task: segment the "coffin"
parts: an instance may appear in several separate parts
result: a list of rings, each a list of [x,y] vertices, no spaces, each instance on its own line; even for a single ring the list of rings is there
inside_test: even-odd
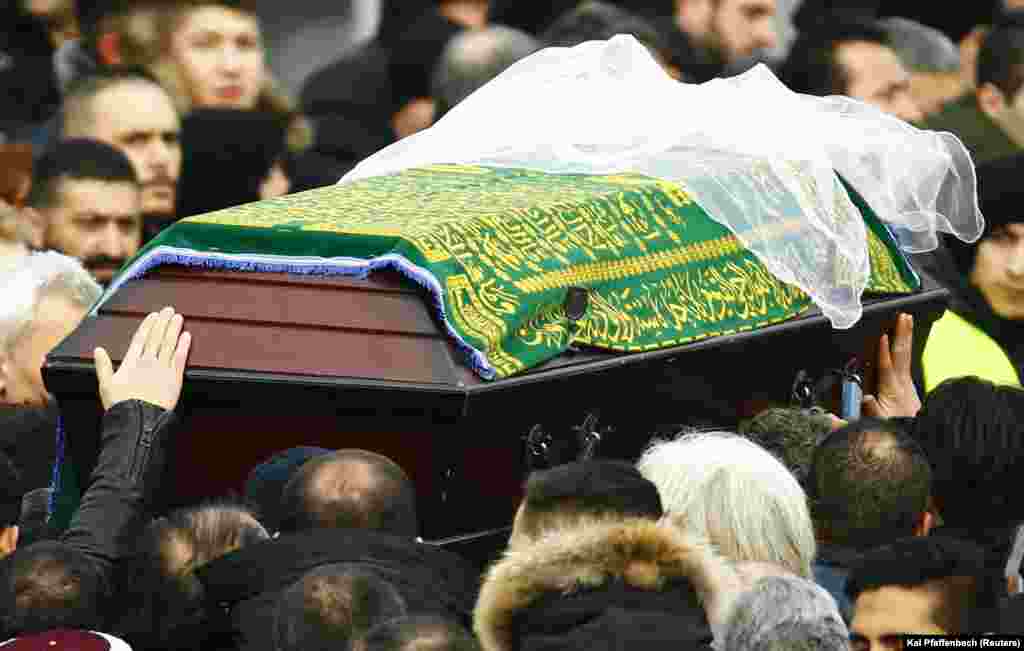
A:
[[[425,536],[441,538],[509,524],[527,468],[526,434],[538,423],[558,437],[596,410],[603,426],[615,427],[602,444],[601,455],[629,458],[639,453],[657,424],[698,422],[729,427],[761,405],[786,402],[796,373],[805,369],[815,376],[860,357],[871,369],[877,338],[901,311],[914,314],[918,342],[945,308],[947,293],[926,277],[924,290],[913,296],[867,302],[863,320],[852,330],[837,331],[818,313],[761,330],[648,353],[618,354],[589,350],[570,353],[517,377],[487,383],[463,365],[453,347],[435,325],[417,287],[388,272],[366,280],[328,279],[167,267],[130,285],[49,355],[44,372],[47,386],[57,397],[67,424],[67,453],[83,473],[95,463],[99,403],[90,351],[103,345],[119,360],[142,316],[170,304],[183,314],[194,341],[180,411],[182,416],[167,504],[183,504],[241,489],[248,470],[278,450],[301,444],[374,449],[396,460],[411,474],[418,488]]]
[[[902,295],[865,297],[863,318],[850,330],[835,330],[817,308],[763,327],[640,352],[613,352],[580,345],[521,372],[488,381],[473,370],[439,318],[433,298],[423,286],[392,270],[375,271],[363,279],[165,264],[119,285],[92,315],[48,356],[43,374],[49,390],[57,396],[65,423],[62,497],[55,514],[58,526],[74,503],[78,481],[96,462],[100,410],[92,361],[93,348],[103,345],[118,361],[143,315],[172,304],[183,316],[193,339],[173,457],[161,502],[168,507],[240,491],[249,470],[278,450],[298,445],[368,448],[393,458],[409,472],[418,490],[423,537],[446,540],[509,525],[535,448],[526,439],[538,426],[572,456],[576,427],[596,420],[602,457],[633,458],[643,449],[657,425],[681,423],[733,428],[739,419],[769,404],[788,403],[794,379],[802,369],[816,378],[857,358],[864,365],[867,390],[873,386],[873,362],[879,335],[892,327],[898,312],[914,313],[918,345],[945,308],[947,293],[925,275],[918,290]]]

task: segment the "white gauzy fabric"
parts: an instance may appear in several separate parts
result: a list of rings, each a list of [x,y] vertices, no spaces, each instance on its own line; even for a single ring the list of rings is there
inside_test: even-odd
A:
[[[970,243],[980,237],[984,223],[978,205],[973,161],[961,142],[952,135],[920,130],[863,103],[844,97],[819,98],[792,93],[763,65],[739,76],[698,85],[680,83],[670,78],[635,38],[621,35],[606,41],[593,41],[571,48],[548,48],[520,61],[454,108],[434,126],[370,156],[341,180],[341,184],[430,164],[476,164],[524,168],[553,173],[608,174],[634,172],[680,184],[717,221],[732,231],[777,277],[806,291],[836,328],[848,328],[859,320],[862,310],[860,299],[870,273],[865,225],[835,172],[847,180],[894,231],[907,252],[934,250],[938,231],[951,233]]]

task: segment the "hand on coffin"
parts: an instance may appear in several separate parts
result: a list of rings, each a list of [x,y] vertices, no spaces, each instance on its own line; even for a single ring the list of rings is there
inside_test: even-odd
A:
[[[911,368],[913,337],[913,316],[906,314],[902,314],[898,317],[891,348],[889,335],[883,335],[879,340],[877,396],[865,395],[862,404],[862,409],[865,415],[878,418],[915,417],[922,405],[913,381]]]
[[[188,332],[182,333],[183,317],[168,307],[158,313],[152,313],[147,316],[136,332],[127,352],[115,374],[109,354],[102,348],[97,348],[94,353],[100,396],[105,410],[118,403],[130,400],[140,400],[172,411],[179,400],[191,338]]]

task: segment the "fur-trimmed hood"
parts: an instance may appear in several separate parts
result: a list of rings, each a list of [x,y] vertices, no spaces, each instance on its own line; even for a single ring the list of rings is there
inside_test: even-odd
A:
[[[474,628],[485,651],[516,651],[519,647],[519,616],[543,598],[598,590],[614,582],[630,589],[659,593],[670,586],[687,585],[700,597],[714,591],[714,572],[724,564],[708,544],[690,537],[667,524],[637,518],[613,523],[596,523],[555,531],[532,543],[515,545],[487,572],[474,613]]]

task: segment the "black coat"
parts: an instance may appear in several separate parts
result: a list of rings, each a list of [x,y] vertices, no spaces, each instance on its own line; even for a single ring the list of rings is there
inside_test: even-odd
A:
[[[239,647],[247,651],[272,651],[273,616],[279,594],[309,571],[320,566],[338,563],[353,563],[363,565],[394,585],[405,600],[411,613],[436,613],[456,618],[468,626],[479,582],[479,574],[462,559],[442,549],[410,540],[369,531],[350,529],[322,529],[287,535],[248,547],[211,562],[197,571],[209,601],[227,611],[229,624],[240,637]]]
[[[153,498],[159,484],[167,458],[166,450],[174,414],[154,405],[134,400],[114,404],[103,416],[99,455],[79,505],[72,517],[68,528],[60,536],[59,541],[82,553],[95,563],[101,574],[110,579],[114,566],[124,555],[129,546],[141,533],[149,517]],[[0,631],[1,639],[6,639],[18,631]],[[97,622],[96,627],[105,627],[105,622]]]

